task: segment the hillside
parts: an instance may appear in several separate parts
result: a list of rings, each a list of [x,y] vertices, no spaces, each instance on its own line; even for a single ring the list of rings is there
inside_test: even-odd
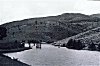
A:
[[[93,17],[97,17],[100,18],[100,14],[94,14],[89,16]]]
[[[76,35],[80,33],[84,32],[97,27],[100,26],[100,21],[99,23],[100,19],[99,18],[93,17],[86,15],[78,13],[66,13],[56,16],[43,17],[39,18],[35,18],[25,19],[23,20],[10,22],[2,25],[0,25],[7,28],[7,37],[3,38],[3,40],[0,40],[0,42],[11,42],[16,40],[20,41],[25,40],[35,40],[50,41],[56,41],[64,39],[71,36]]]
[[[100,42],[100,27],[96,27],[98,28],[93,29],[83,33],[83,34],[80,35],[75,37],[75,39],[79,39],[85,43],[86,44],[90,44],[92,42],[96,43],[94,44],[99,44]]]
[[[82,33],[80,33],[74,36],[72,36],[68,38],[61,40],[55,43],[59,43],[58,44],[60,43],[63,44],[68,42],[70,38],[71,39],[80,40],[83,42],[81,43],[88,44],[89,44],[93,42],[96,44],[99,44],[100,42],[100,27],[99,27],[92,29]]]

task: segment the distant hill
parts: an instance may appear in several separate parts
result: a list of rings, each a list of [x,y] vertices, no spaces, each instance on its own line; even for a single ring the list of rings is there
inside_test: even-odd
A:
[[[91,17],[91,16],[78,13],[66,13],[56,16],[43,17],[39,18],[35,18],[25,19],[23,20],[10,22],[2,25],[0,25],[7,28],[7,37],[3,38],[3,40],[0,40],[0,42],[9,42],[17,40],[19,41],[24,40],[35,40],[50,41],[56,41],[64,39],[68,37],[70,37],[78,34],[89,30],[95,28],[99,27],[100,25],[100,18],[95,17]]]
[[[93,17],[97,17],[100,18],[100,14],[94,14],[89,16]]]

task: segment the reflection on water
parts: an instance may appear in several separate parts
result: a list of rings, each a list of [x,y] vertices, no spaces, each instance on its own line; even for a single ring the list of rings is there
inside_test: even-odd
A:
[[[85,55],[81,53],[82,54],[78,53],[74,53],[78,51],[73,52],[73,50],[69,50],[66,48],[61,48],[55,47],[51,45],[45,44],[43,44],[41,49],[36,49],[34,46],[33,49],[24,51],[22,52],[12,53],[4,54],[7,55],[13,58],[13,57],[17,58],[21,61],[30,65],[35,66],[76,66],[74,65],[78,66],[86,64],[87,65],[91,65],[92,63],[92,65],[96,64],[94,65],[98,64],[98,60],[99,61],[97,57],[96,57],[93,58],[97,60],[94,62],[95,61],[90,59],[92,58],[87,58],[81,59],[81,58],[89,55]],[[95,57],[96,56],[97,56],[99,55],[95,55]],[[94,56],[94,55],[94,54],[91,55]],[[90,52],[89,54],[91,54]],[[87,61],[88,60],[90,61]]]

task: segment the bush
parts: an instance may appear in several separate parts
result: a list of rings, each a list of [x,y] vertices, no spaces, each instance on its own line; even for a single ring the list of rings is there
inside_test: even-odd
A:
[[[67,44],[66,47],[70,49],[75,49],[80,50],[84,48],[84,46],[81,42],[80,40],[76,40],[70,39]]]
[[[98,51],[100,51],[100,44],[98,44],[98,48],[97,46]]]
[[[73,49],[74,47],[73,43],[73,39],[70,39],[67,44],[66,47],[70,49]]]
[[[62,47],[66,47],[66,44],[65,43],[60,46]]]
[[[48,41],[45,43],[49,44],[55,42],[53,41]]]
[[[75,49],[80,50],[84,48],[85,47],[81,42],[79,39],[76,43],[75,41]]]
[[[93,43],[89,44],[88,49],[92,51],[93,51],[97,50],[95,44],[92,42]]]

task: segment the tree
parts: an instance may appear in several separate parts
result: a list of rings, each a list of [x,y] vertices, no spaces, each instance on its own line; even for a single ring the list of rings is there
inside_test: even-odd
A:
[[[70,39],[67,44],[66,47],[70,49],[73,49],[74,45],[73,44],[73,39]]]
[[[1,40],[5,37],[7,36],[7,29],[4,27],[0,27],[0,40]]]
[[[92,51],[96,50],[96,47],[94,43],[92,42],[93,43],[89,44],[88,49]]]
[[[98,51],[100,51],[100,44],[98,44],[98,48],[97,46]]]
[[[80,50],[84,48],[84,46],[81,42],[80,40],[76,40],[70,39],[67,44],[66,47],[70,49],[73,49]]]
[[[75,42],[75,47],[74,45],[75,49],[80,50],[84,48],[84,46],[81,42],[80,40],[76,41]]]

